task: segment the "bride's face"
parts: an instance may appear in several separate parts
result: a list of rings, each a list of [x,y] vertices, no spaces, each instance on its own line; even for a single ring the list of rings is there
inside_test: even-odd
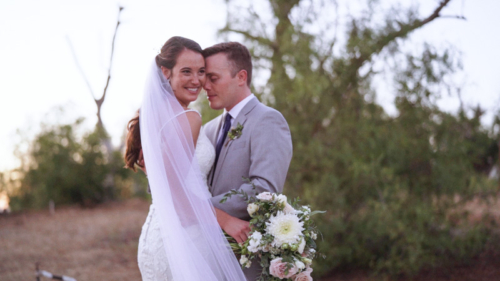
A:
[[[177,59],[176,63],[172,70],[162,67],[162,71],[166,78],[170,79],[170,83],[176,97],[183,107],[187,107],[191,101],[192,102],[196,100],[205,82],[205,60],[201,54],[185,48],[180,54]]]

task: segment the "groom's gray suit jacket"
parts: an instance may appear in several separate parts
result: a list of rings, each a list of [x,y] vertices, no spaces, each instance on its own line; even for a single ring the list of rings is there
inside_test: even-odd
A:
[[[243,181],[242,177],[250,178],[256,187],[256,193],[267,191],[272,192],[282,192],[287,173],[292,156],[292,143],[290,131],[287,123],[281,113],[260,103],[257,98],[252,98],[243,108],[232,124],[233,129],[240,123],[243,127],[240,138],[229,140],[228,136],[221,150],[215,173],[211,171],[208,178],[209,189],[212,194],[212,202],[215,207],[243,220],[251,220],[247,210],[247,204],[238,196],[233,196],[223,204],[219,203],[225,193],[233,189],[244,190],[250,195],[254,193],[250,184]],[[215,147],[218,135],[223,122],[222,115],[205,124],[205,132]]]
[[[251,218],[247,211],[247,203],[238,196],[233,196],[223,204],[219,203],[225,193],[233,189],[244,190],[250,195],[266,191],[273,192],[282,192],[287,173],[292,156],[292,143],[290,131],[287,123],[281,113],[260,103],[257,98],[252,98],[242,109],[232,124],[233,129],[240,123],[243,127],[240,138],[231,140],[227,137],[221,150],[216,169],[214,166],[207,180],[212,197],[212,202],[215,207],[224,211],[231,215],[247,221]],[[223,120],[222,115],[206,123],[204,131],[215,147]],[[256,280],[260,273],[261,269],[257,262],[253,262],[251,269],[244,270],[247,280]],[[254,193],[251,184],[243,181],[242,177],[250,178],[256,188]]]

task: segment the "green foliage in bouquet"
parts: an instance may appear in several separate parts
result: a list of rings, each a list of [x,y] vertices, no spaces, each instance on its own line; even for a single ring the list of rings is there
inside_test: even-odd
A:
[[[231,246],[235,253],[240,255],[240,264],[244,267],[250,267],[251,263],[259,261],[263,269],[259,280],[265,281],[270,280],[291,280],[300,274],[309,276],[312,271],[311,264],[314,258],[319,256],[326,257],[317,251],[317,246],[315,241],[320,233],[311,216],[325,211],[313,211],[307,206],[299,205],[299,197],[288,203],[286,195],[267,192],[263,192],[255,196],[250,196],[244,191],[232,190],[226,193],[220,202],[224,203],[229,198],[236,195],[242,197],[248,204],[247,210],[251,217],[250,224],[251,231],[247,240],[240,245],[231,237],[226,234]],[[244,178],[242,179],[251,184],[255,188],[250,179]]]

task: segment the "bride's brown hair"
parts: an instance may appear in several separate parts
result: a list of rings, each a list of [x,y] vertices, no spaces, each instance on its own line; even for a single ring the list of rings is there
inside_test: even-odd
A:
[[[161,52],[154,58],[158,67],[162,66],[169,69],[173,69],[181,52],[187,49],[197,52],[201,54],[202,50],[199,44],[190,39],[178,36],[175,36],[168,39],[161,49]],[[144,167],[139,164],[142,159],[140,154],[142,147],[141,142],[139,120],[139,110],[135,117],[130,120],[127,127],[128,130],[126,142],[126,150],[124,158],[126,164],[125,167],[136,171],[135,164],[142,168]]]
[[[142,168],[144,167],[139,163],[140,159],[140,153],[142,148],[140,132],[139,115],[139,111],[137,111],[136,116],[129,121],[127,126],[126,149],[124,157],[125,163],[126,163],[125,168],[129,168],[135,172],[136,170],[135,164]]]

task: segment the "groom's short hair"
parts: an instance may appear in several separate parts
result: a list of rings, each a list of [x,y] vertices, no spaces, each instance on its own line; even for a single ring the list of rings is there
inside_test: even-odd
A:
[[[205,58],[221,53],[226,54],[228,60],[231,64],[231,72],[232,78],[241,70],[246,70],[247,74],[247,84],[250,88],[252,77],[252,64],[251,57],[250,53],[246,47],[240,43],[236,42],[223,42],[215,45],[204,49],[202,53]]]

